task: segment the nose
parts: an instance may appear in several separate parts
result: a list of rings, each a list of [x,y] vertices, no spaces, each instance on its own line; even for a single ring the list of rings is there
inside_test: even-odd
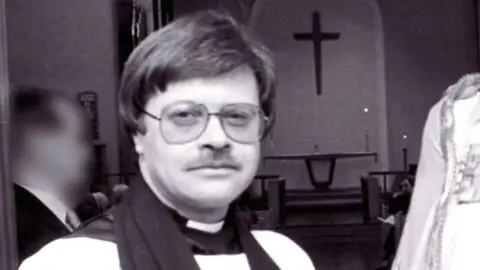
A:
[[[220,121],[218,117],[212,116],[210,118],[206,128],[204,132],[200,138],[202,147],[208,148],[212,150],[222,150],[230,148],[231,144],[229,139],[224,130]]]

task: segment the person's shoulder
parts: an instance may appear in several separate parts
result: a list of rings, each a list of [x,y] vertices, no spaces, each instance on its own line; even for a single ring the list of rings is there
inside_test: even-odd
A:
[[[480,93],[477,93],[469,97],[460,99],[454,101],[454,110],[457,111],[468,111],[472,109],[478,101],[480,97]],[[448,100],[448,96],[444,96],[432,106],[429,111],[429,118],[439,119],[442,113],[443,106]]]
[[[30,257],[23,261],[19,269],[24,270],[49,269],[53,270],[60,269],[91,269],[89,268],[99,269],[99,265],[105,266],[101,269],[119,269],[118,264],[118,257],[113,230],[113,214],[106,213],[85,223],[84,225],[72,234],[60,239],[51,242],[45,246],[39,251]]]
[[[257,241],[278,265],[283,269],[289,270],[292,269],[315,270],[315,268],[312,261],[308,255],[301,247],[288,237],[280,233],[266,230],[254,230],[252,233]]]
[[[465,111],[467,112],[473,109],[473,108],[477,103],[479,99],[479,94],[477,93],[474,95],[473,95],[470,97],[462,99],[455,100],[454,103],[454,110],[459,111]]]
[[[109,211],[105,213],[91,219],[87,221],[79,228],[72,234],[65,238],[79,238],[83,237],[112,242],[115,242],[114,236],[113,221],[114,219],[112,211]]]
[[[19,270],[41,270],[46,269],[53,270],[68,269],[72,270],[97,269],[120,269],[118,259],[117,249],[115,243],[93,238],[79,237],[73,238],[64,238],[56,240],[48,244],[35,254],[22,262]]]

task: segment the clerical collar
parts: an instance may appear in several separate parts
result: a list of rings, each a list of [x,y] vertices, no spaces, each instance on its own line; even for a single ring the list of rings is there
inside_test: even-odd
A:
[[[167,207],[167,208],[180,228],[191,249],[194,254],[208,255],[223,254],[238,254],[244,252],[238,236],[238,234],[235,226],[235,222],[232,222],[228,213],[224,220],[216,223],[210,224],[189,220],[177,213],[177,211]]]
[[[167,208],[174,218],[177,223],[180,227],[187,228],[191,229],[210,234],[214,234],[219,232],[223,229],[225,222],[224,220],[216,223],[204,223],[196,221],[190,220],[180,215],[175,209],[171,208],[162,202],[160,201],[163,205],[167,207]],[[158,191],[154,186],[150,185],[151,181],[144,180],[149,178],[148,174],[141,173],[139,177],[145,178],[141,180],[148,185],[150,190],[157,198],[161,197]],[[144,163],[140,162],[139,165],[143,173]],[[230,208],[227,214],[227,216],[230,212]]]
[[[193,229],[212,234],[217,233],[222,230],[224,223],[224,221],[223,220],[219,222],[215,223],[205,223],[189,220],[188,220],[185,226],[188,228]]]
[[[196,221],[190,220],[182,216],[175,210],[167,207],[169,211],[172,215],[177,223],[178,224],[182,227],[191,229],[206,233],[213,234],[220,232],[223,229],[225,222],[224,220],[220,221],[216,223],[204,223]]]

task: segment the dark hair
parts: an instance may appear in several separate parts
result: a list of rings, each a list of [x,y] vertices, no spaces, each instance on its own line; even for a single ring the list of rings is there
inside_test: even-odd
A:
[[[54,102],[59,100],[67,102],[73,106],[81,107],[63,93],[59,91],[39,87],[29,86],[12,87],[10,102],[10,117],[12,125],[11,132],[11,138],[13,145],[22,144],[21,140],[24,134],[26,134],[34,130],[45,130],[52,131],[61,128],[62,123],[60,119],[59,115],[54,106]]]
[[[246,28],[240,25],[229,15],[223,12],[208,10],[196,12],[178,19],[158,31],[151,34],[133,51],[125,65],[121,82],[121,87],[119,97],[119,107],[124,129],[130,134],[145,132],[143,124],[139,119],[149,98],[158,91],[164,92],[168,84],[187,79],[213,77],[232,71],[243,66],[247,66],[253,70],[259,87],[259,98],[262,109],[269,120],[267,124],[266,134],[270,131],[274,121],[274,99],[276,84],[273,59],[270,52],[265,46],[249,37]]]

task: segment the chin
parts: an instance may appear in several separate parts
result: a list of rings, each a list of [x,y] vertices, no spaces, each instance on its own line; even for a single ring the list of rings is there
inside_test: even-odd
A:
[[[176,193],[182,197],[189,205],[196,206],[203,208],[212,208],[228,206],[230,204],[248,187],[249,182],[243,181],[244,177],[232,177],[229,179],[206,179],[195,175],[187,178],[187,179],[191,179],[188,184],[188,189],[183,188],[183,189],[178,188]]]
[[[206,193],[208,194],[202,194],[202,196],[195,195],[191,194],[192,195],[188,196],[188,200],[189,200],[191,205],[202,208],[215,208],[228,206],[236,197],[237,196],[230,196],[220,193],[210,194]]]

